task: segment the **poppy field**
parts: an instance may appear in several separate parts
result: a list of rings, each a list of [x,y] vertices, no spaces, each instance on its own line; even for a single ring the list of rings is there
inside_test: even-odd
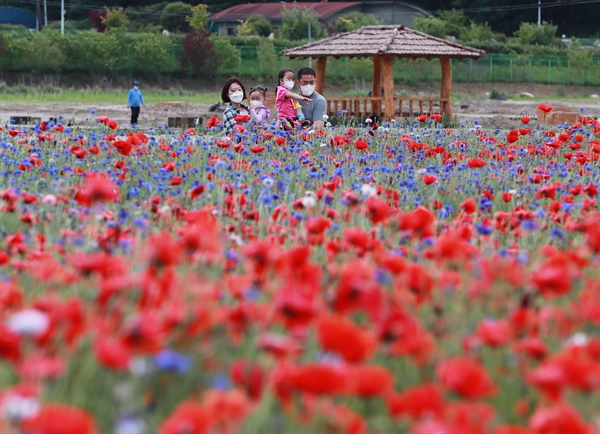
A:
[[[343,122],[319,132],[256,131],[244,116],[229,138],[216,118],[200,129],[176,130],[160,127],[144,131],[119,129],[117,122],[94,113],[94,120],[72,127],[48,121],[34,128],[0,127],[0,432],[25,434],[374,433],[447,434],[591,434],[600,432],[600,215],[597,198],[600,181],[600,122],[583,112],[577,124],[552,127],[523,116],[519,130],[485,130],[477,122],[448,128],[436,114],[405,122]]]

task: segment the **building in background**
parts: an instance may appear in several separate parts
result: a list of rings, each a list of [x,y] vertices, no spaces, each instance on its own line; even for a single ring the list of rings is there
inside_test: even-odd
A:
[[[300,2],[280,2],[237,5],[224,10],[210,17],[209,22],[212,30],[223,36],[235,34],[235,28],[252,15],[263,15],[271,24],[275,33],[280,31],[282,23],[282,8],[291,9],[295,7],[312,9],[317,15],[319,21],[325,26],[327,32],[330,36],[336,32],[336,20],[354,12],[375,15],[382,25],[403,25],[410,27],[415,17],[421,15],[432,15],[420,7],[405,2],[389,1],[371,1],[369,2],[320,2],[316,3]]]
[[[8,7],[0,7],[0,24],[22,25],[29,29],[37,29],[36,20],[37,16],[35,12],[30,11],[16,8]]]

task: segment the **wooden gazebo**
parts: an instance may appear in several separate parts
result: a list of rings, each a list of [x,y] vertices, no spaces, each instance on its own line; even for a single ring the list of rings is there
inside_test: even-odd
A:
[[[327,61],[328,57],[340,58],[344,57],[373,58],[373,73],[372,96],[339,98],[326,96],[328,103],[328,114],[335,114],[341,109],[353,115],[383,115],[389,120],[397,115],[410,114],[433,113],[435,103],[439,103],[439,112],[453,119],[451,103],[452,75],[451,59],[460,59],[468,58],[477,59],[485,55],[485,51],[451,42],[399,25],[391,26],[365,26],[355,31],[343,33],[321,40],[283,51],[283,55],[293,58],[317,58],[316,92],[322,93]],[[394,58],[407,58],[415,60],[419,58],[431,59],[439,58],[441,63],[441,87],[440,98],[425,98],[395,97],[394,91],[393,68]],[[382,81],[384,94],[381,98]]]

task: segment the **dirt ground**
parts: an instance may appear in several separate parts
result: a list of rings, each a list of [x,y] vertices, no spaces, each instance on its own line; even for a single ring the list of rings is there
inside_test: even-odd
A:
[[[588,97],[600,94],[600,88],[576,88],[523,84],[494,85],[490,84],[461,84],[454,84],[454,92],[461,94],[463,98],[454,100],[452,106],[456,120],[462,123],[469,124],[477,119],[483,128],[511,129],[519,127],[521,115],[526,114],[535,119],[537,115],[537,106],[541,103],[549,104],[555,108],[566,108],[596,118],[600,116],[600,98],[591,98],[584,102],[569,102],[568,98]],[[92,121],[99,116],[107,116],[123,125],[128,125],[130,112],[125,104],[107,104],[103,103],[89,104],[67,103],[0,103],[0,124],[7,125],[13,116],[26,116],[37,117],[46,120],[60,116],[64,118],[63,123],[81,124]],[[174,101],[167,103],[151,103],[151,93],[146,92],[149,103],[141,111],[139,122],[140,129],[167,124],[169,117],[181,117],[202,118],[204,122],[213,114],[209,112],[209,105]],[[524,100],[493,100],[485,95],[493,90],[508,96],[519,95],[523,92],[530,93],[534,96]],[[397,85],[396,92],[404,94],[419,96],[431,95],[431,89],[424,87],[416,87],[408,88]],[[559,92],[565,99],[559,101],[554,99]],[[334,94],[326,88],[324,94]]]

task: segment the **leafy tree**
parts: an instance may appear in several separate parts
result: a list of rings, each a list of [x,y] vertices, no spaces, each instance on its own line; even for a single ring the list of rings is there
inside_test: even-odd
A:
[[[107,30],[124,29],[129,25],[129,20],[126,14],[122,8],[118,8],[111,10],[107,9],[105,18],[102,21]]]
[[[100,10],[93,9],[88,12],[88,16],[92,27],[96,29],[101,33],[106,30],[106,25],[103,23],[106,18],[106,12],[103,12]]]
[[[190,72],[194,77],[209,76],[215,75],[219,66],[218,58],[215,52],[213,43],[210,39],[211,32],[207,31],[199,31],[193,30],[187,34],[183,42],[183,51],[178,55],[182,66]]]
[[[540,25],[532,23],[523,22],[515,33],[514,35],[522,45],[554,45],[557,43],[556,36],[557,26],[544,22]]]
[[[311,25],[311,35],[312,39],[321,39],[325,33],[323,25],[319,22],[317,13],[311,9],[303,7],[299,7],[295,6],[288,10],[284,5],[282,12],[282,31],[284,38],[292,40],[307,39],[308,37],[308,26]]]
[[[241,24],[237,27],[236,31],[238,35],[243,36],[261,36],[265,37],[270,35],[272,32],[272,26],[270,22],[262,15],[251,15]]]
[[[439,14],[439,19],[445,23],[446,32],[446,36],[451,36],[458,37],[465,26],[467,22],[468,18],[461,12],[453,9],[451,10],[441,11]]]
[[[472,22],[463,28],[460,32],[459,38],[461,42],[469,43],[472,42],[480,42],[489,41],[493,39],[497,39],[494,33],[488,23],[478,24]]]
[[[417,16],[414,20],[412,26],[413,29],[423,32],[436,37],[443,38],[447,35],[447,25],[444,21],[439,18],[422,16]]]
[[[179,1],[170,3],[164,8],[160,18],[160,24],[166,29],[173,32],[180,32],[180,33],[188,31],[190,27],[188,23],[188,18],[192,16],[192,6],[186,3]]]
[[[375,25],[380,25],[381,23],[375,15],[369,14],[365,14],[358,12],[353,12],[344,17],[338,19],[336,23],[336,28],[338,32],[348,32],[356,30],[364,26]]]
[[[189,27],[194,30],[199,31],[205,30],[207,26],[209,14],[207,5],[200,3],[192,8],[192,16],[186,17],[186,21],[189,23]]]

